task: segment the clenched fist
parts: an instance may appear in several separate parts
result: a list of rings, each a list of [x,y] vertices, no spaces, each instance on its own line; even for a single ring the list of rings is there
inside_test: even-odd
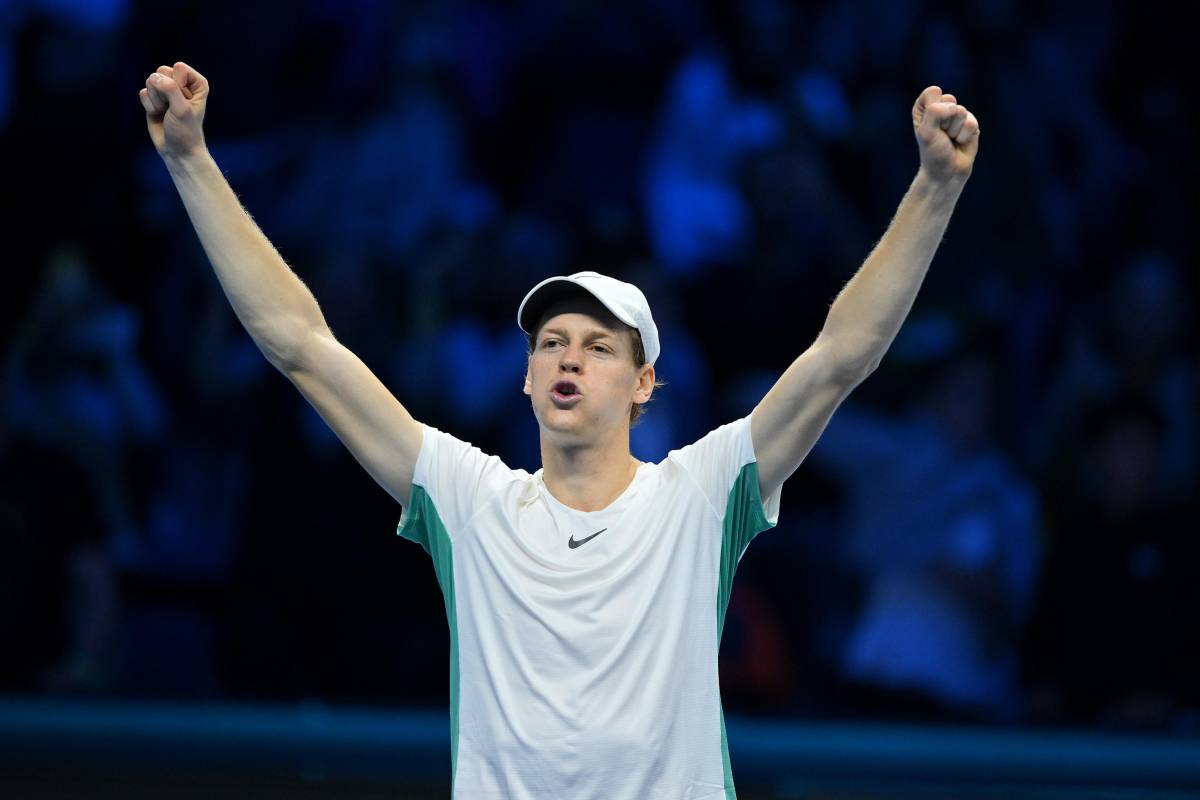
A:
[[[969,179],[978,150],[980,127],[976,117],[955,99],[955,95],[944,93],[935,85],[926,88],[917,99],[912,109],[912,120],[919,147],[921,166],[932,178],[940,182],[962,182]]]
[[[209,88],[207,80],[196,70],[180,60],[173,67],[161,66],[146,79],[146,87],[140,90],[139,98],[146,111],[147,125],[152,142],[161,156],[178,158],[202,152],[205,148],[202,126]]]

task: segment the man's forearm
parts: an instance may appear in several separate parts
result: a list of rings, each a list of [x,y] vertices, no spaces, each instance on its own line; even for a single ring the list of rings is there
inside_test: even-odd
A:
[[[864,263],[842,290],[832,305],[821,335],[839,347],[844,358],[866,369],[873,369],[891,344],[908,313],[944,233],[964,182],[937,183],[920,170],[903,198],[888,229]]]
[[[269,360],[278,366],[291,359],[300,341],[311,331],[326,326],[325,320],[313,295],[286,263],[242,206],[210,154],[206,150],[186,158],[164,160],[202,245],[238,318]]]

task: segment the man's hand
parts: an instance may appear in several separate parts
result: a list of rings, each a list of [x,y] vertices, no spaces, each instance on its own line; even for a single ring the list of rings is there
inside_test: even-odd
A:
[[[926,88],[917,99],[912,110],[913,123],[920,150],[921,169],[933,180],[943,183],[963,183],[969,178],[978,148],[979,124],[975,117],[950,94],[944,94],[937,85]]]
[[[177,158],[192,155],[205,150],[202,124],[209,90],[208,81],[197,71],[180,60],[173,67],[161,66],[146,79],[146,88],[140,89],[139,98],[146,111],[147,125],[152,142],[161,156]]]

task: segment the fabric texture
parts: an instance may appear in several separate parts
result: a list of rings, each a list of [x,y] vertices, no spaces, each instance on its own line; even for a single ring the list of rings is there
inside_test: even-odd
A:
[[[754,535],[777,524],[781,487],[761,499],[748,415],[716,429],[656,464],[642,463],[629,487],[604,509],[583,513],[552,496],[538,471],[515,470],[470,444],[425,424],[409,504],[402,511],[397,533],[420,544],[432,558],[445,601],[450,632],[452,791],[453,798],[735,798],[718,683],[717,654],[733,573]]]

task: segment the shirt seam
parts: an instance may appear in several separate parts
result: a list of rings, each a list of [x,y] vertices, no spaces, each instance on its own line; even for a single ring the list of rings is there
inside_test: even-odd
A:
[[[464,531],[469,527],[476,517],[489,507],[508,485],[517,480],[511,479],[503,485],[495,489],[471,514],[463,523],[461,527]],[[452,532],[449,527],[445,525],[443,520],[442,527],[452,546],[456,543],[456,532]],[[416,482],[416,464],[414,464],[414,475],[413,486],[419,485],[433,503],[432,496],[425,484]],[[422,454],[424,450],[425,441],[423,437],[422,448],[418,455],[418,463]],[[512,472],[511,468],[501,460],[501,464]],[[432,429],[427,423],[421,422],[422,425]],[[427,436],[429,431],[423,431],[423,436]],[[493,455],[485,452],[485,456],[490,457]],[[436,503],[432,504],[436,510]]]
[[[697,479],[683,463],[673,458],[671,460],[684,472],[688,479],[697,490],[711,511],[714,518],[719,523],[723,522],[721,516],[717,511],[711,500]]]
[[[480,503],[478,507],[463,524],[462,527],[465,530],[469,528],[474,519],[489,507],[511,483],[519,482],[519,479],[512,479],[507,482],[493,491],[484,502]]]

